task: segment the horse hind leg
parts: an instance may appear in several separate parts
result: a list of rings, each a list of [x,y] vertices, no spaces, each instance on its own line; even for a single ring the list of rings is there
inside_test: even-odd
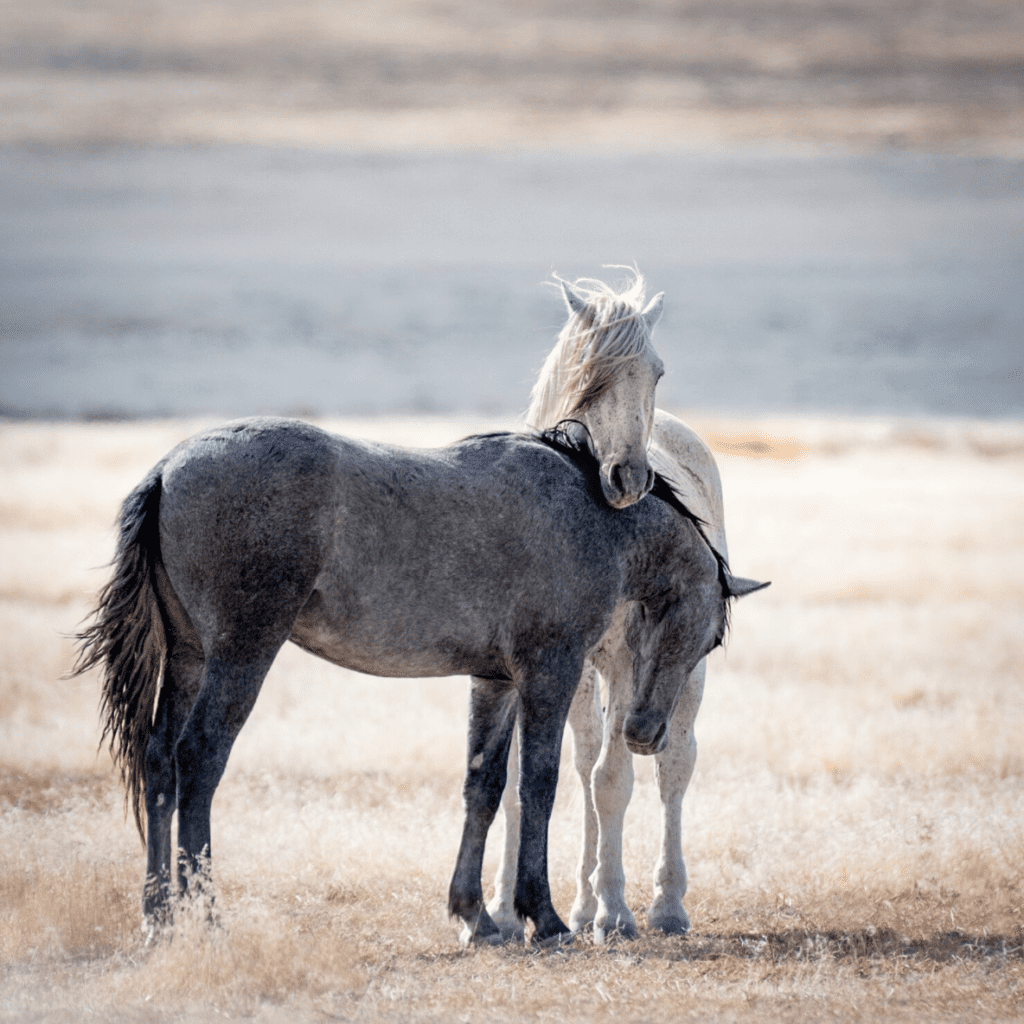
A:
[[[198,691],[203,668],[202,652],[180,647],[169,655],[165,670],[154,723],[145,754],[145,792],[147,823],[147,868],[143,899],[143,928],[148,942],[152,941],[161,929],[170,923],[172,898],[177,894],[177,864],[172,858],[172,820],[177,804],[177,783],[174,756],[175,744]]]
[[[654,874],[654,899],[648,911],[648,927],[669,934],[686,934],[690,928],[690,921],[682,903],[687,890],[687,874],[682,851],[681,826],[682,800],[693,773],[697,752],[694,725],[702,697],[707,663],[703,660],[691,674],[675,711],[666,749],[655,756],[655,769],[662,806],[662,839],[660,855]]]
[[[211,832],[210,819],[213,796],[225,770],[232,746],[252,710],[272,661],[283,642],[262,647],[254,664],[243,664],[213,653],[206,661],[198,696],[189,713],[174,749],[174,764],[177,787],[178,835],[178,866],[183,895],[199,897],[209,910],[213,897],[209,877],[209,863],[211,855]]]

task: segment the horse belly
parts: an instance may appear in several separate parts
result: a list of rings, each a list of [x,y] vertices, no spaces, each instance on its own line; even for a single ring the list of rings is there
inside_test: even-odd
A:
[[[354,616],[341,620],[327,614],[322,595],[316,591],[300,614],[290,638],[294,643],[313,654],[340,666],[371,675],[391,677],[437,677],[453,675],[477,675],[499,679],[508,675],[504,657],[487,642],[475,643],[457,639],[453,634],[456,630],[441,630],[435,635],[428,635],[404,618],[396,622],[372,620]]]

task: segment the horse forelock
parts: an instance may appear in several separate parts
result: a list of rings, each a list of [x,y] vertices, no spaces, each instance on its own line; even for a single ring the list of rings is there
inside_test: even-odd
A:
[[[556,344],[547,358],[531,394],[531,404],[525,420],[535,428],[545,429],[586,409],[611,385],[625,365],[645,352],[649,343],[649,331],[642,315],[645,299],[645,281],[638,273],[631,285],[623,291],[616,291],[603,282],[587,278],[577,279],[570,287],[587,302],[583,311],[571,316],[560,332]]]

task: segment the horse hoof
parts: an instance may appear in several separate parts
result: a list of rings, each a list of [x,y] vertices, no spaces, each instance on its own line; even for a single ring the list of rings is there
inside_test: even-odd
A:
[[[638,932],[635,924],[628,921],[620,921],[614,924],[599,926],[595,923],[594,930],[594,945],[602,945],[615,938],[631,941],[638,939]]]
[[[684,918],[674,917],[665,917],[650,922],[650,930],[659,930],[667,935],[686,935],[690,929],[690,924],[688,920]]]
[[[546,937],[538,937],[535,933],[531,940],[531,944],[534,948],[541,949],[545,949],[566,946],[573,944],[575,940],[575,935],[571,932],[567,931],[563,932],[560,931]]]
[[[668,935],[684,935],[689,932],[691,925],[687,914],[681,905],[677,903],[677,909],[671,909],[664,905],[660,910],[653,908],[648,912],[648,927],[650,931],[659,930]]]
[[[168,922],[163,922],[151,917],[144,917],[141,924],[141,930],[144,948],[152,948],[166,941],[170,941],[172,933]]]
[[[525,936],[523,921],[506,905],[495,899],[487,908],[488,912],[499,930],[504,941],[523,943]]]
[[[500,931],[484,933],[471,929],[468,925],[464,925],[459,936],[460,945],[464,948],[469,948],[475,946],[495,946],[502,945],[506,940]]]

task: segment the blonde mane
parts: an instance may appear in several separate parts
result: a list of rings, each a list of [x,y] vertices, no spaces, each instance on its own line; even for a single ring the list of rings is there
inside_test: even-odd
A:
[[[623,365],[643,353],[649,341],[649,331],[641,314],[645,304],[645,280],[637,271],[636,277],[623,291],[617,291],[600,280],[584,277],[570,283],[555,275],[556,280],[569,285],[586,303],[585,309],[569,318],[547,358],[531,394],[531,402],[525,417],[526,424],[538,429],[546,429],[575,414],[593,402],[616,377]]]

